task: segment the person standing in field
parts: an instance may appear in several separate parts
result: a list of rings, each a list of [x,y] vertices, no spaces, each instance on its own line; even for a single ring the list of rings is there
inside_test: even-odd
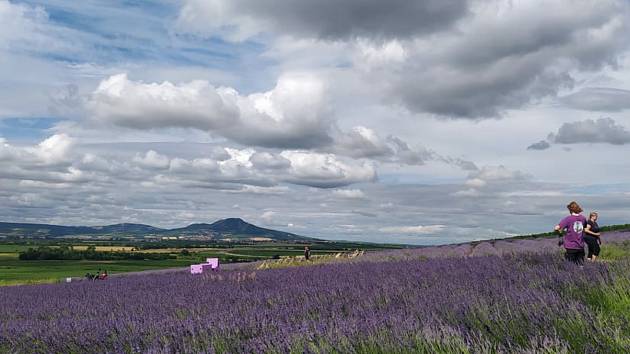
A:
[[[304,251],[304,255],[306,261],[307,259],[307,262],[310,258],[310,250],[308,246],[305,246]]]
[[[576,201],[572,201],[567,205],[570,215],[564,218],[555,226],[554,230],[560,232],[564,232],[563,241],[563,245],[565,249],[565,259],[576,264],[581,265],[583,264],[585,255],[584,248],[584,227],[587,221],[584,216],[580,214],[583,210]]]
[[[584,240],[588,247],[587,260],[591,261],[595,261],[600,254],[601,236],[600,229],[597,223],[598,216],[598,212],[591,212],[584,231]]]

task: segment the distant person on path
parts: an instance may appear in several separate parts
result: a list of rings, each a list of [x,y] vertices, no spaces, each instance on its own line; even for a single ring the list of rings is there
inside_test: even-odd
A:
[[[583,264],[585,255],[584,248],[584,228],[587,222],[586,218],[580,214],[583,210],[576,201],[572,201],[567,205],[570,215],[562,219],[559,224],[555,226],[554,230],[558,232],[564,232],[563,241],[563,245],[565,249],[565,259],[576,264],[581,265]]]
[[[598,216],[598,212],[591,212],[584,231],[584,240],[588,247],[587,260],[591,261],[595,261],[600,254],[601,236],[600,229],[597,223]]]
[[[307,261],[310,259],[310,250],[308,246],[305,246],[304,251],[304,256]]]

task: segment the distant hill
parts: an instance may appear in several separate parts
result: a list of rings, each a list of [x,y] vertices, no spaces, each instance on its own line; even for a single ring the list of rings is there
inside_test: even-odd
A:
[[[64,226],[43,224],[13,223],[0,222],[0,237],[39,238],[80,237],[133,237],[138,238],[183,237],[187,239],[201,238],[205,239],[222,240],[232,239],[237,240],[244,240],[301,241],[316,240],[311,238],[290,233],[258,227],[239,218],[230,218],[217,221],[211,224],[203,223],[192,224],[183,228],[169,229],[162,229],[148,225],[127,223],[93,227],[81,226]]]
[[[126,223],[122,223],[118,224],[103,226],[92,227],[92,229],[95,229],[103,233],[121,233],[144,234],[158,233],[166,230],[158,228],[152,226],[141,224]]]
[[[171,235],[215,235],[220,239],[230,238],[231,239],[266,238],[278,241],[301,240],[313,240],[312,238],[301,236],[295,234],[274,230],[259,227],[246,222],[239,218],[227,218],[215,222],[211,224],[199,223],[201,224],[192,224],[183,228],[169,230],[163,233]]]

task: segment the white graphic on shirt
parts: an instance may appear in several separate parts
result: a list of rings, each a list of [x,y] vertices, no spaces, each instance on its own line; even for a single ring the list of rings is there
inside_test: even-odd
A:
[[[584,229],[583,223],[580,221],[575,221],[573,224],[573,231],[578,234],[583,232],[583,227]]]

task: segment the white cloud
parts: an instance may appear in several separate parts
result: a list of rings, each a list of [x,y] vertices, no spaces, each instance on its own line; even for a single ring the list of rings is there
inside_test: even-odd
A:
[[[523,190],[521,191],[517,191],[507,192],[501,193],[502,196],[509,197],[563,197],[567,195],[567,193],[559,191],[539,190]]]
[[[337,187],[360,182],[373,182],[376,178],[376,172],[373,166],[367,163],[347,160],[343,161],[333,154],[323,154],[304,151],[283,151],[280,155],[291,162],[289,182],[297,184],[301,184],[325,188]]]
[[[592,111],[602,111],[615,112],[630,109],[630,90],[616,88],[602,87],[585,87],[571,94],[559,98],[560,102],[570,107]]]
[[[332,113],[327,105],[326,91],[323,83],[313,75],[295,73],[282,75],[273,89],[269,91],[245,96],[238,93],[235,89],[226,87],[213,87],[206,81],[193,81],[188,83],[174,84],[170,82],[154,83],[146,83],[129,80],[126,74],[114,75],[102,81],[92,95],[88,103],[88,107],[94,119],[98,121],[135,129],[150,129],[170,127],[194,128],[215,133],[243,144],[272,147],[310,148],[330,143],[331,139],[329,135],[333,122]]]
[[[245,185],[239,190],[233,192],[238,193],[247,193],[263,195],[283,195],[290,192],[290,188],[286,186],[279,186],[265,187],[259,186]]]
[[[606,143],[616,145],[621,145],[630,143],[630,132],[623,126],[619,124],[614,120],[610,118],[601,118],[596,120],[589,119],[582,121],[564,123],[555,134],[550,134],[550,140],[556,143],[565,144],[594,143]]]
[[[507,110],[518,108],[549,96],[555,96],[560,90],[576,85],[579,72],[597,71],[608,65],[615,65],[628,47],[628,39],[619,40],[629,28],[628,3],[614,0],[576,2],[557,0],[553,1],[476,2],[469,16],[454,25],[451,31],[405,41],[400,45],[405,54],[397,65],[383,65],[378,62],[372,64],[365,56],[365,44],[357,47],[354,65],[365,73],[366,82],[380,82],[382,91],[391,102],[404,105],[413,112],[433,114],[437,116],[452,118],[483,119],[505,115]],[[368,53],[381,51],[382,44],[375,41]],[[570,16],[564,9],[571,7]]]
[[[39,165],[53,165],[67,163],[71,158],[73,148],[75,144],[74,139],[65,134],[55,134],[39,143],[35,146],[20,147],[11,145],[4,140],[0,142],[0,160],[17,161],[24,163]]]
[[[276,214],[274,211],[266,211],[261,214],[260,219],[262,219],[266,224],[270,224],[273,223],[273,219]]]
[[[518,170],[509,169],[502,165],[497,166],[484,166],[480,169],[473,171],[469,174],[469,178],[465,181],[464,185],[467,189],[461,190],[449,194],[456,197],[478,197],[484,195],[488,195],[496,192],[498,188],[511,188],[516,184],[522,183],[531,179],[531,176]]]
[[[484,187],[487,183],[486,181],[480,178],[471,178],[473,179],[468,179],[465,183],[466,186],[473,188],[479,188]]]
[[[384,233],[405,234],[430,234],[437,233],[444,230],[447,226],[438,224],[436,225],[428,225],[424,226],[420,225],[416,226],[398,226],[384,227],[379,229],[379,231]]]
[[[57,51],[67,50],[69,52],[73,51],[72,43],[68,43],[67,31],[62,28],[57,27],[50,24],[48,15],[42,6],[32,6],[25,4],[18,4],[3,0],[0,3],[0,21],[3,25],[3,29],[0,33],[0,50],[5,50],[11,52],[26,52],[36,50]]]
[[[150,168],[161,169],[165,169],[169,168],[170,164],[170,159],[166,156],[159,154],[152,150],[148,150],[144,156],[138,154],[134,157],[133,161],[145,167]]]
[[[481,192],[478,190],[474,188],[470,188],[468,189],[459,191],[452,193],[453,196],[460,197],[476,197],[481,195]]]
[[[401,42],[397,40],[393,40],[380,44],[375,44],[365,40],[360,40],[357,45],[358,53],[362,60],[356,63],[359,65],[364,65],[368,68],[373,69],[390,65],[398,65],[403,63],[407,59],[408,53]]]
[[[332,191],[332,194],[338,197],[350,199],[364,199],[367,197],[364,192],[359,189],[338,189]]]
[[[527,174],[517,170],[513,170],[509,169],[502,165],[497,166],[484,166],[478,171],[471,173],[471,181],[476,179],[481,180],[486,182],[491,181],[502,181],[525,180],[531,177]],[[475,183],[479,183],[478,181]]]
[[[327,149],[332,152],[356,158],[368,158],[384,162],[412,165],[423,165],[425,161],[434,159],[437,155],[424,148],[419,148],[415,149],[409,146],[406,142],[399,138],[391,135],[384,139],[377,134],[375,130],[362,126],[356,126],[347,132],[338,132],[335,136],[334,144]]]

